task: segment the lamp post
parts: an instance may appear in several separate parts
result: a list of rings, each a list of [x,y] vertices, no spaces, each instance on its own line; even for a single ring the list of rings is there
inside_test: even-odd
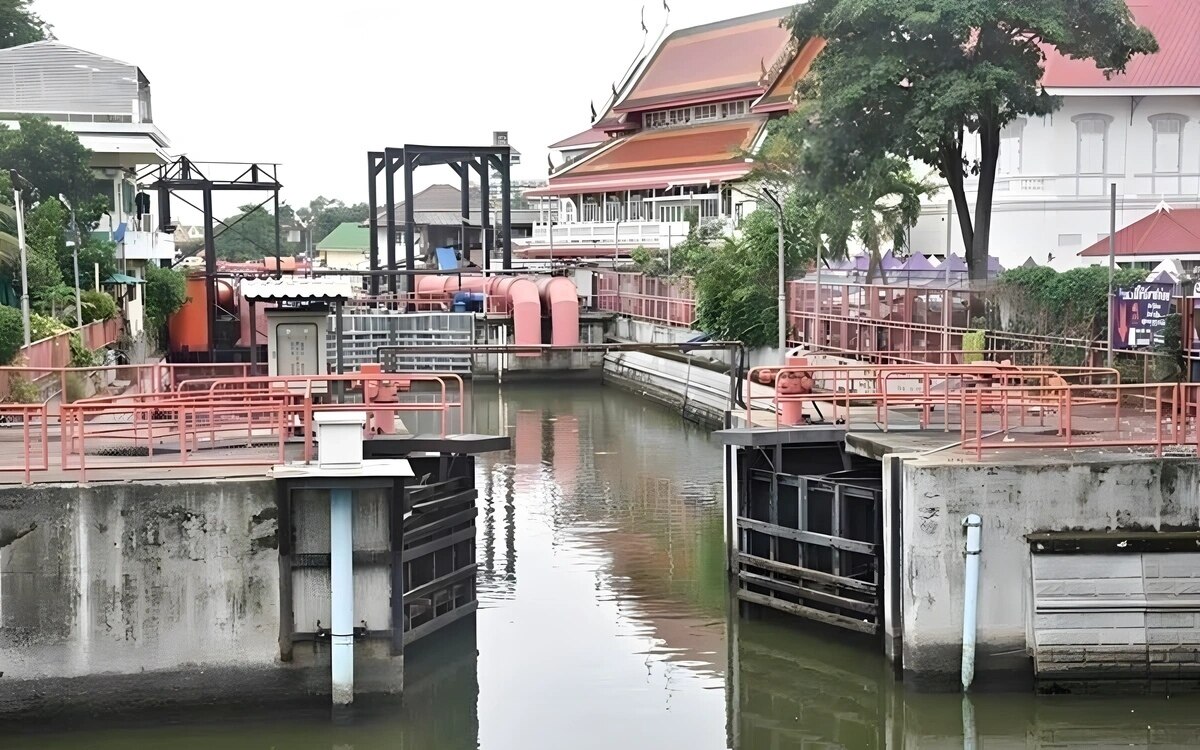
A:
[[[785,243],[784,236],[785,217],[782,202],[768,189],[764,187],[762,191],[771,203],[776,211],[778,218],[778,259],[777,263],[778,279],[778,347],[782,357],[787,348],[786,331]]]
[[[74,210],[68,199],[60,193],[59,199],[68,210],[70,214],[70,230],[72,238],[69,242],[71,246],[73,255],[74,282],[75,286],[76,326],[82,328],[83,324],[81,300],[78,248],[80,239]]]
[[[14,193],[14,203],[16,214],[22,285],[21,302],[24,345],[28,347],[31,343],[31,329],[27,253],[24,220],[23,191],[33,192],[33,186],[15,170],[10,170],[10,177]]]

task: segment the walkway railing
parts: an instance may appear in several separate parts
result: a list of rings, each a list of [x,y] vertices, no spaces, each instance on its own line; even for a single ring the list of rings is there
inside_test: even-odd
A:
[[[454,374],[410,374],[352,373],[343,375],[274,377],[247,375],[230,377],[214,372],[247,366],[200,366],[151,365],[132,368],[96,368],[132,370],[139,387],[126,393],[43,403],[0,404],[0,472],[21,472],[27,484],[40,472],[53,472],[52,479],[87,481],[90,472],[103,469],[127,471],[189,467],[269,466],[285,461],[291,446],[306,463],[314,457],[315,414],[333,411],[367,411],[369,418],[369,437],[403,428],[401,417],[428,414],[436,420],[433,431],[444,435],[465,430],[463,380]],[[20,439],[13,433],[19,427]]]
[[[673,280],[649,277],[642,274],[604,271],[597,271],[595,275],[596,283],[595,296],[597,309],[622,315],[636,319],[671,326],[690,328],[696,323],[696,301],[691,279],[683,278]]]

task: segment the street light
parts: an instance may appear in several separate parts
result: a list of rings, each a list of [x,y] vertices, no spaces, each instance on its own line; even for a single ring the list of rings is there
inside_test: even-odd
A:
[[[768,199],[776,210],[778,217],[778,338],[778,347],[782,357],[787,349],[786,331],[786,303],[785,270],[785,244],[784,235],[785,217],[783,203],[769,189],[764,187],[761,191]]]
[[[23,191],[27,191],[32,195],[34,191],[33,185],[15,170],[10,170],[10,177],[14,194],[14,203],[16,214],[22,285],[21,303],[23,323],[24,345],[28,347],[31,343],[31,331],[30,308],[27,253],[24,220],[24,209],[22,197]]]
[[[68,199],[60,193],[59,198],[60,202],[66,207],[70,214],[70,228],[72,238],[68,241],[72,249],[73,259],[75,290],[76,320],[76,326],[82,328],[83,324],[81,300],[78,248],[80,240],[74,209]]]

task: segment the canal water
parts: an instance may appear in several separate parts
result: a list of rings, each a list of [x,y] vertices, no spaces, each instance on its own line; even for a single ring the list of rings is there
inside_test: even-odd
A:
[[[721,452],[706,432],[662,408],[617,390],[597,386],[539,387],[476,391],[473,402],[476,430],[512,434],[513,450],[480,460],[479,614],[409,653],[404,704],[364,702],[334,720],[326,708],[224,710],[215,715],[154,713],[117,725],[58,727],[31,737],[0,736],[0,748],[283,748],[482,750],[618,748],[780,750],[794,748],[1192,748],[1200,746],[1200,700],[1193,698],[1082,698],[1069,696],[983,695],[966,704],[956,695],[911,695],[895,683],[881,657],[836,635],[800,632],[794,625],[731,621],[722,566]]]

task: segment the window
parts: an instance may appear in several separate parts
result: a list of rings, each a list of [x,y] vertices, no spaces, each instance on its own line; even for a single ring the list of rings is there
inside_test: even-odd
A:
[[[696,106],[694,109],[694,119],[697,121],[703,121],[716,120],[718,116],[717,104]]]
[[[668,118],[671,125],[680,125],[690,123],[691,115],[691,108],[671,109]]]
[[[1023,132],[1026,122],[1025,118],[1018,118],[1005,126],[1000,135],[1000,146],[998,166],[998,173],[1004,175],[1017,175],[1021,173],[1023,144]]]
[[[657,112],[649,112],[644,115],[644,127],[648,129],[653,129],[665,127],[668,123],[666,111],[659,111]]]
[[[1160,114],[1150,118],[1153,130],[1153,173],[1177,173],[1181,171],[1181,157],[1182,135],[1186,118],[1177,114]]]
[[[1077,173],[1083,175],[1103,175],[1106,171],[1107,139],[1108,128],[1113,118],[1106,115],[1088,114],[1073,118],[1077,127]]]
[[[743,116],[747,113],[747,103],[744,99],[739,101],[728,102],[721,104],[721,117],[724,119]]]

